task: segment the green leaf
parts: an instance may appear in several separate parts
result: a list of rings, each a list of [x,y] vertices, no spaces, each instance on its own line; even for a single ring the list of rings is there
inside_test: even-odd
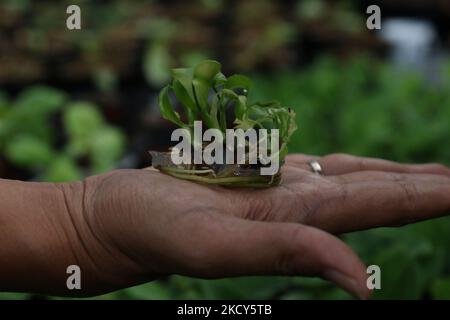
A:
[[[246,91],[250,88],[251,84],[249,78],[243,75],[234,75],[227,79],[224,74],[220,72],[221,66],[217,61],[207,60],[196,65],[193,69],[187,68],[174,69],[172,72],[173,80],[172,84],[177,100],[183,104],[185,113],[188,119],[189,124],[192,124],[194,120],[202,120],[208,128],[216,128],[225,131],[227,126],[226,115],[226,109],[232,104],[234,108],[235,120],[240,120],[238,123],[247,127],[251,124],[257,123],[261,128],[273,128],[278,125],[284,127],[280,130],[286,135],[281,137],[282,142],[289,139],[289,135],[287,135],[291,114],[277,102],[271,101],[267,103],[254,106],[257,109],[262,109],[279,108],[280,116],[275,112],[264,111],[259,114],[253,113],[252,118],[248,120],[247,94],[238,94],[234,89],[242,89]],[[166,110],[166,118],[179,125],[180,115],[170,113],[171,108],[167,102]],[[166,89],[161,90],[161,97],[167,96]]]
[[[217,95],[215,95],[212,100],[211,104],[210,113],[210,117],[211,119],[215,119],[218,121],[219,101]],[[218,122],[217,121],[217,126],[218,124]]]
[[[58,90],[51,88],[43,86],[35,86],[37,87],[32,87],[21,92],[14,104],[15,108],[17,108],[26,113],[32,116],[47,115],[53,112],[58,110],[62,107],[66,100],[66,95]]]
[[[173,68],[171,72],[172,73],[172,77],[177,80],[182,79],[192,80],[193,78],[193,69],[191,68]]]
[[[128,298],[135,299],[170,299],[171,297],[170,292],[168,287],[163,283],[156,281],[144,284],[125,289],[124,292]]]
[[[239,88],[249,90],[251,86],[251,82],[249,78],[243,75],[239,75],[235,74],[237,75],[233,75],[228,78],[224,86],[228,89],[235,89]]]
[[[67,108],[64,114],[64,122],[65,128],[68,133],[73,136],[88,136],[94,132],[97,128],[104,125],[104,121],[102,116],[99,111],[97,106],[89,102],[74,102],[67,106]]]
[[[10,102],[8,107],[0,116],[1,128],[3,139],[10,139],[16,135],[25,134],[32,135],[48,143],[52,142],[54,136],[52,126],[49,125],[49,117],[65,106],[66,95],[58,90],[42,86],[35,86],[24,90],[20,93],[15,102]]]
[[[55,154],[50,145],[43,141],[33,136],[27,135],[19,135],[10,140],[7,141],[5,148],[5,155],[8,159],[10,161],[16,165],[28,168],[42,168],[49,164]]]
[[[125,146],[125,138],[122,132],[118,128],[110,127],[105,127],[96,131],[91,138],[90,154],[91,162],[92,160],[93,173],[100,173],[116,168],[117,162],[123,154]]]
[[[221,68],[221,66],[219,62],[212,60],[206,60],[202,62],[201,62],[194,67],[193,73],[194,79],[198,79],[204,81],[208,83],[211,83],[215,76],[220,72]]]
[[[193,85],[195,100],[199,108],[203,113],[208,112],[208,101],[210,92],[210,88],[209,85],[204,82],[197,79],[194,79],[192,83]]]
[[[193,100],[188,92],[179,80],[174,80],[173,83],[172,87],[176,97],[182,104],[185,109],[189,124],[193,124],[194,119],[194,115],[198,112],[197,106],[194,100]]]
[[[209,128],[219,128],[218,122],[216,119],[212,119],[209,115],[210,111],[209,109],[209,105],[208,101],[210,92],[210,86],[205,82],[194,78],[193,82],[194,94],[196,103],[200,110],[200,116],[201,118]]]
[[[235,103],[235,115],[236,119],[242,120],[247,111],[247,100],[246,96],[239,95],[233,91],[229,89],[224,89],[223,88],[222,93],[232,101]]]
[[[434,299],[449,300],[450,298],[450,277],[445,277],[447,278],[437,278],[434,282],[432,286],[432,295]]]
[[[164,43],[157,42],[150,45],[145,54],[144,59],[144,66],[143,64],[144,71],[147,81],[151,84],[158,86],[166,82],[170,79],[170,55]]]
[[[69,137],[69,142],[68,149],[71,154],[77,156],[88,152],[90,148],[91,138],[99,128],[104,127],[104,121],[102,116],[94,104],[87,102],[76,102],[67,106],[67,108],[63,116],[63,121],[65,129]]]
[[[238,99],[238,94],[233,91],[229,89],[223,89],[222,92],[223,94],[231,99],[236,100],[234,99]]]
[[[247,99],[245,96],[241,96],[241,94],[236,101],[235,111],[235,115],[237,119],[242,119],[244,116],[247,110]]]
[[[61,155],[55,158],[54,158],[50,165],[48,166],[47,170],[43,176],[42,180],[50,182],[58,182],[75,181],[81,179],[83,175],[80,170],[77,166],[73,159],[65,155]]]
[[[216,87],[220,85],[225,84],[227,81],[227,79],[225,75],[221,72],[220,72],[216,74],[213,80],[213,86]]]
[[[165,86],[160,93],[159,98],[159,105],[161,114],[164,119],[168,120],[181,127],[185,127],[185,125],[181,120],[179,115],[174,109],[170,101],[169,96],[169,86]]]
[[[192,81],[193,79],[193,70],[190,68],[174,68],[176,69],[172,69],[172,75],[173,79],[179,81],[179,82],[184,88],[188,94],[190,98],[194,101],[195,99],[193,91]]]
[[[255,121],[248,118],[246,118],[242,120],[241,119],[237,119],[234,121],[235,125],[235,128],[240,128],[244,130],[245,131],[251,128],[254,128],[258,123]]]

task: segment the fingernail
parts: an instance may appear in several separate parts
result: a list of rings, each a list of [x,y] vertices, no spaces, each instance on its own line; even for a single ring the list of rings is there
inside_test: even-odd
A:
[[[368,290],[365,286],[365,284],[359,284],[355,279],[336,270],[329,270],[324,273],[324,278],[330,281],[334,282],[353,295],[358,298],[362,300],[368,299],[370,294]]]

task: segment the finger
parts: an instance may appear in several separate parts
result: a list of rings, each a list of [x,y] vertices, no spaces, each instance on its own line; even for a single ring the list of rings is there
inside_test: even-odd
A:
[[[307,216],[305,223],[313,225],[335,233],[339,233],[365,229],[382,226],[399,226],[414,222],[438,217],[450,213],[450,178],[441,175],[421,174],[409,174],[378,172],[358,172],[329,178],[329,179],[336,182],[336,189],[328,194],[316,209],[314,213]]]
[[[405,173],[415,173],[420,174],[424,173],[445,175],[450,176],[450,168],[447,167],[441,164],[434,163],[424,164],[403,164],[391,161],[380,159],[354,156],[345,154],[333,154],[322,157],[318,160],[322,167],[323,173],[325,175],[335,175],[361,171],[379,171]]]
[[[285,165],[288,166],[299,168],[306,170],[311,171],[311,166],[307,163],[314,160],[318,161],[322,158],[321,157],[312,155],[302,154],[288,154],[285,159]]]
[[[443,165],[434,163],[424,164],[401,164],[396,162],[380,159],[363,157],[359,157],[343,154],[336,154],[323,157],[320,161],[326,169],[324,169],[327,174],[332,175],[342,174],[361,171],[379,171],[405,173],[412,173],[423,174],[421,173],[449,175],[450,177],[450,168]]]
[[[192,232],[189,240],[181,243],[180,251],[186,252],[195,250],[197,253],[190,259],[191,263],[190,268],[182,271],[185,275],[210,278],[250,275],[295,275],[318,276],[334,282],[339,286],[356,296],[362,298],[367,298],[370,293],[366,285],[366,270],[364,265],[349,247],[333,236],[317,229],[292,223],[270,223],[245,220],[230,216],[220,215],[207,218],[200,224],[196,222],[195,232]]]

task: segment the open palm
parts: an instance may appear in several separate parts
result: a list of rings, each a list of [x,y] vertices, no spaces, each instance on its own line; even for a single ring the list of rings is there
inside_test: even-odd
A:
[[[360,158],[344,155],[333,155],[321,158],[302,155],[289,155],[283,170],[283,180],[280,186],[263,190],[233,189],[203,185],[177,179],[153,170],[119,170],[87,179],[85,203],[87,221],[101,245],[115,256],[115,264],[104,265],[102,261],[96,261],[97,267],[110,273],[115,280],[105,290],[118,288],[172,274],[179,274],[204,278],[215,278],[246,275],[295,275],[318,276],[332,281],[356,296],[364,298],[370,294],[366,286],[366,270],[364,265],[348,246],[327,232],[335,234],[381,226],[394,226],[442,215],[450,211],[450,170],[442,165],[402,165],[383,160]],[[324,171],[323,175],[313,174],[307,162],[314,159],[320,162]]]

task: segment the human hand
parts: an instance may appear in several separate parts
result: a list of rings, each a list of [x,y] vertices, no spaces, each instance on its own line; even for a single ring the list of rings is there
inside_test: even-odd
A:
[[[336,155],[320,158],[292,154],[283,168],[283,181],[280,186],[264,190],[232,189],[202,185],[176,179],[153,170],[119,170],[103,175],[88,178],[84,184],[84,216],[90,231],[101,245],[86,248],[90,257],[102,257],[107,250],[113,259],[97,259],[95,271],[100,269],[107,274],[108,285],[101,290],[109,290],[151,280],[164,275],[177,274],[203,278],[215,278],[245,275],[295,275],[318,276],[332,281],[358,297],[365,298],[370,294],[366,284],[366,271],[364,265],[344,243],[320,229],[338,233],[386,225],[396,225],[437,216],[450,210],[450,170],[440,165],[404,166],[381,160],[362,159],[344,155]],[[324,170],[324,176],[311,173],[308,162],[313,159],[319,160]]]
[[[358,157],[345,154],[335,154],[322,157],[309,156],[300,154],[294,154],[287,157],[285,172],[286,180],[284,186],[295,193],[303,210],[290,210],[286,206],[278,211],[291,212],[282,217],[283,221],[296,221],[316,227],[337,234],[378,227],[400,226],[419,221],[438,217],[450,213],[450,168],[438,163],[407,165],[381,159]],[[318,161],[323,169],[323,175],[312,174],[308,163],[313,160]]]

